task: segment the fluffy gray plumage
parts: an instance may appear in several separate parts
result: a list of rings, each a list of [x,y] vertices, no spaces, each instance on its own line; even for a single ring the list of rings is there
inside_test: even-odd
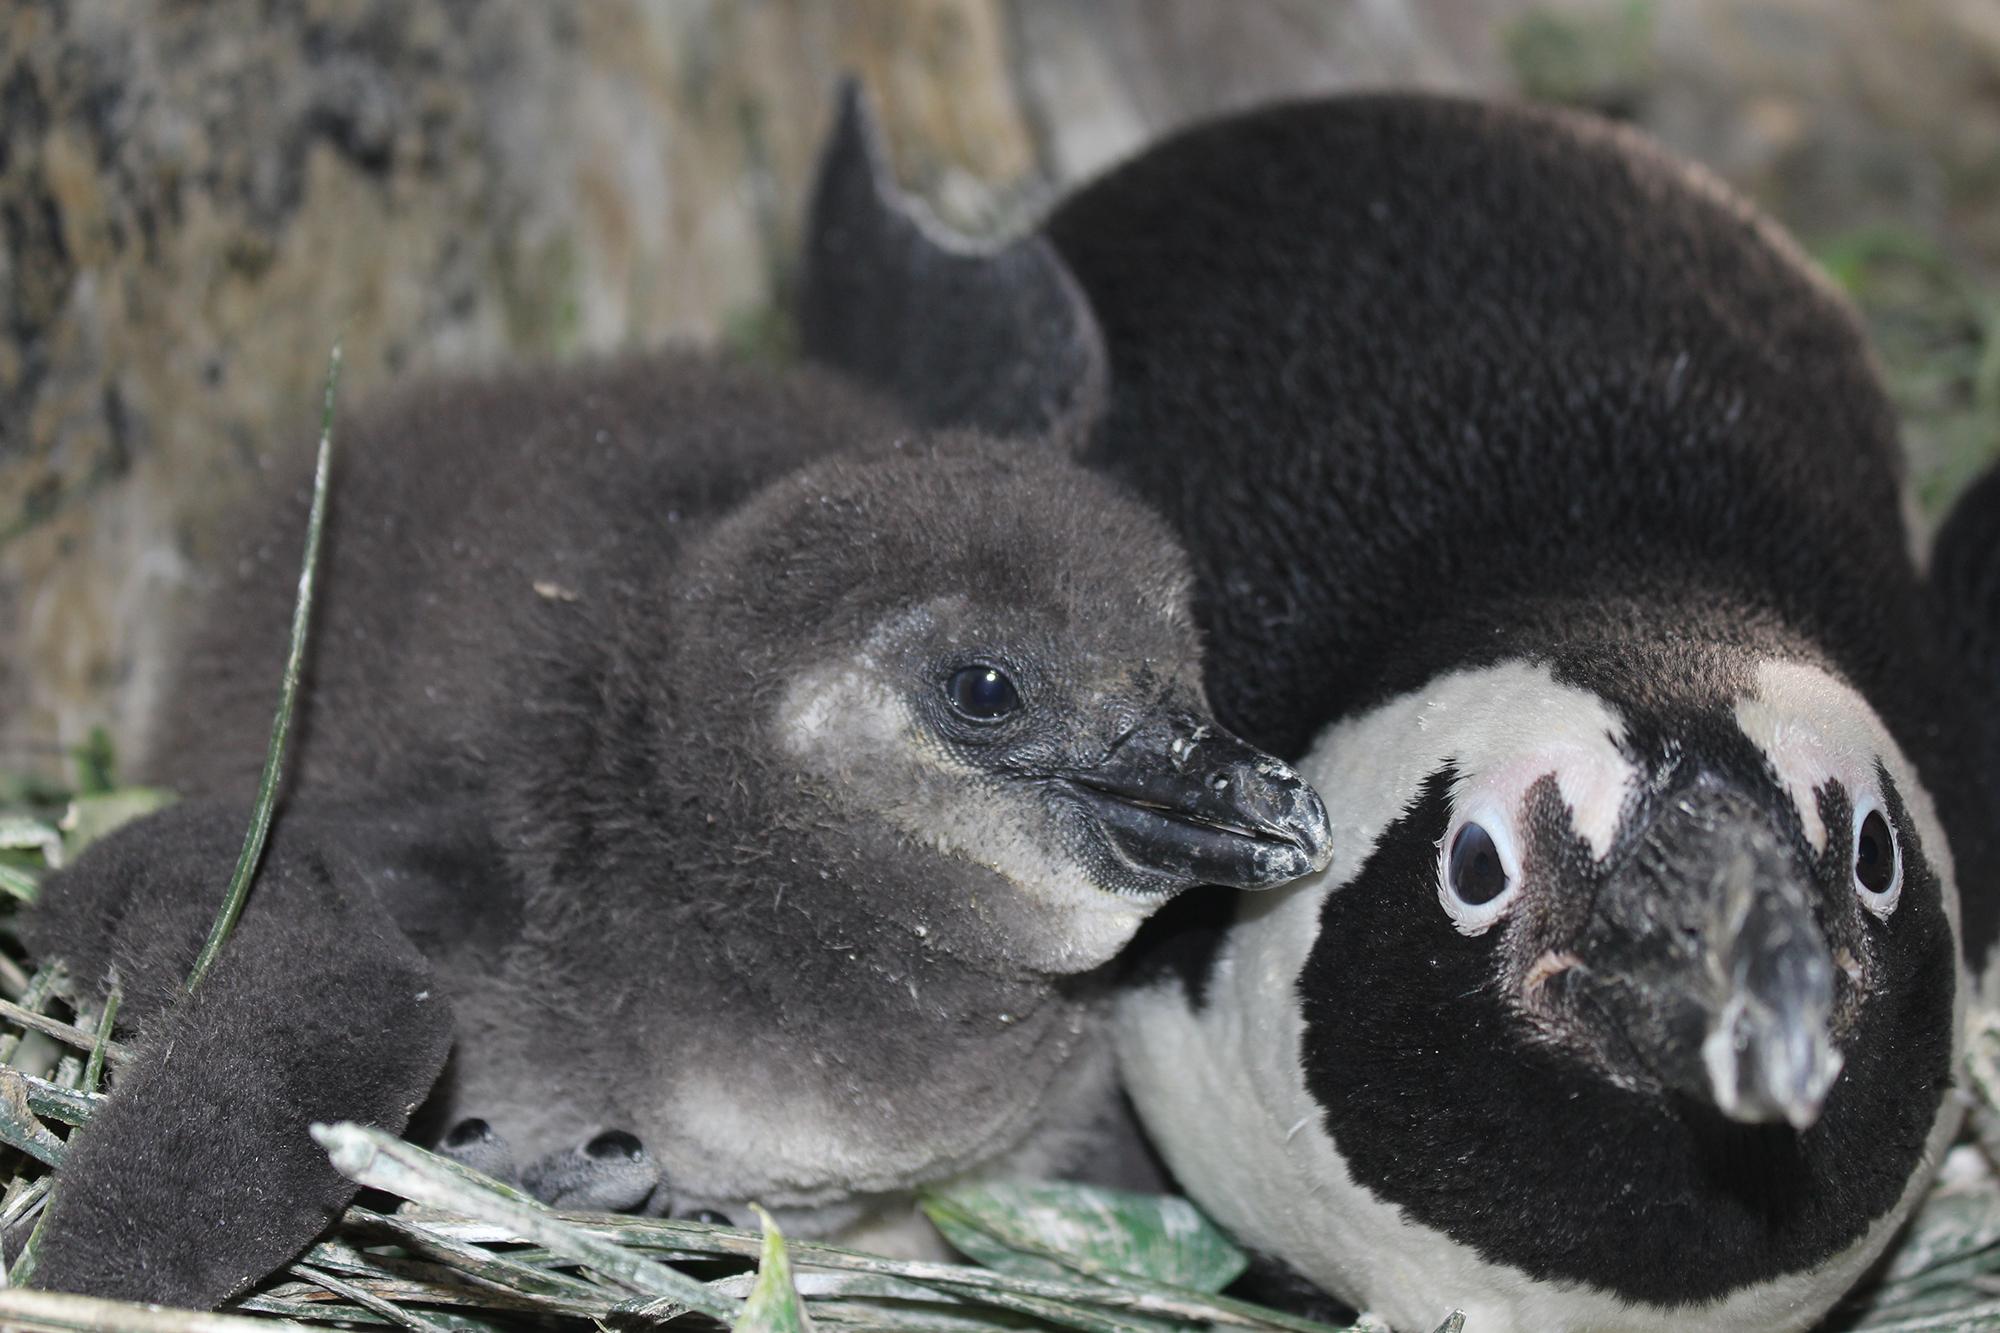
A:
[[[51,883],[29,937],[91,991],[121,979],[142,1055],[70,1157],[42,1244],[39,1280],[49,1286],[210,1306],[296,1253],[352,1194],[304,1134],[308,1121],[349,1118],[398,1127],[428,1095],[418,1132],[561,1203],[693,1210],[761,1202],[810,1232],[906,1212],[910,1186],[975,1171],[1070,1169],[1116,1103],[1093,1019],[1098,969],[1160,900],[1205,879],[1255,888],[1325,863],[1324,811],[1291,772],[1211,726],[1180,552],[1154,517],[1048,450],[966,436],[914,440],[875,406],[822,377],[766,379],[688,358],[411,388],[342,431],[310,670],[283,812],[238,935],[192,1001],[176,996],[234,857],[279,675],[305,494],[258,523],[188,647],[150,776],[179,785],[189,801],[118,834]]]

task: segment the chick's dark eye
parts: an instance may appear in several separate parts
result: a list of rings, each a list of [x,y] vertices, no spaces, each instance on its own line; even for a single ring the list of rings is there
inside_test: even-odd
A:
[[[954,710],[967,718],[979,721],[996,721],[1017,711],[1021,705],[1019,695],[1010,679],[997,669],[987,665],[973,665],[958,669],[946,683],[946,696]]]
[[[1887,821],[1881,811],[1869,811],[1856,834],[1854,868],[1854,879],[1861,889],[1878,896],[1887,893],[1895,883],[1897,850]]]
[[[1450,891],[1462,902],[1474,906],[1486,904],[1499,897],[1507,888],[1508,876],[1493,838],[1485,828],[1476,823],[1466,823],[1454,839],[1448,860],[1447,873]]]

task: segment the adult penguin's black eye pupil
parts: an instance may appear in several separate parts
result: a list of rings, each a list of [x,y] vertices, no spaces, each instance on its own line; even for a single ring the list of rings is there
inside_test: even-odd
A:
[[[1886,819],[1879,811],[1871,811],[1862,823],[1856,842],[1854,873],[1857,883],[1868,892],[1879,895],[1889,891],[1895,879],[1895,847]]]
[[[990,666],[976,665],[961,668],[952,675],[946,686],[947,698],[956,711],[969,718],[981,721],[996,720],[1014,712],[1020,707],[1020,700],[1013,684],[1002,672]]]
[[[1453,842],[1447,868],[1450,889],[1457,898],[1469,905],[1476,906],[1491,902],[1506,890],[1508,877],[1491,835],[1480,825],[1468,822],[1460,831]]]

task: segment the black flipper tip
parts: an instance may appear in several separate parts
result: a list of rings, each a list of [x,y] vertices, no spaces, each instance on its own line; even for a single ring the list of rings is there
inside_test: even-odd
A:
[[[896,185],[875,114],[860,83],[849,76],[838,87],[833,128],[821,153],[805,230],[803,273],[797,315],[805,355],[886,394],[923,427],[973,426],[998,435],[1049,435],[1077,449],[1103,404],[1105,356],[1095,318],[1062,258],[1044,236],[1032,232],[995,247],[952,232]]]

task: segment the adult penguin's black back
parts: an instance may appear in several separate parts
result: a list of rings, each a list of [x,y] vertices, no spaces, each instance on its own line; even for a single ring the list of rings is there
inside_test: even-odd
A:
[[[1806,1327],[1861,1275],[1918,1195],[1959,1117],[1951,1086],[1964,1002],[1963,960],[1984,960],[1995,930],[1980,802],[1959,723],[1964,699],[1911,558],[1894,424],[1852,314],[1785,236],[1714,182],[1625,131],[1560,113],[1412,97],[1369,97],[1277,107],[1195,129],[1145,153],[1061,203],[1042,231],[1103,356],[1076,378],[1107,384],[1083,456],[1126,479],[1174,522],[1195,559],[1211,696],[1227,725],[1301,764],[1327,801],[1339,850],[1329,871],[1214,923],[1183,919],[1153,940],[1153,972],[1123,1008],[1120,1060],[1147,1124],[1188,1190],[1248,1241],[1400,1327],[1428,1327],[1455,1303],[1482,1329]],[[808,346],[842,361],[838,324],[808,290]],[[842,235],[837,149],[822,184],[820,235]]]
[[[1200,543],[1206,623],[1223,656],[1261,669],[1213,668],[1226,716],[1289,753],[1301,753],[1325,722],[1454,667],[1504,657],[1522,641],[1510,624],[1523,608],[1602,587],[1654,602],[1746,588],[1863,678],[1923,694],[1907,676],[1909,636],[1883,632],[1893,616],[1914,611],[1893,423],[1851,314],[1782,234],[1709,180],[1635,136],[1578,117],[1444,100],[1387,96],[1284,107],[1204,127],[1157,148],[1063,203],[1046,227],[1102,327],[1116,388],[1086,456],[1123,474]]]

